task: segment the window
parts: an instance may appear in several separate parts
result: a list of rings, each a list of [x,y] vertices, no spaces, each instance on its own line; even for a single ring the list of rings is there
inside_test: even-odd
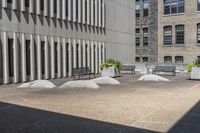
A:
[[[148,16],[148,12],[149,4],[149,0],[143,0],[144,4],[143,16]]]
[[[136,0],[136,8],[135,6],[136,12],[135,10],[136,14],[136,18],[140,17],[140,0]]]
[[[44,8],[44,0],[40,0],[40,10],[42,10],[43,12]]]
[[[172,57],[170,56],[165,56],[164,59],[164,63],[172,63]]]
[[[173,14],[182,13],[185,11],[185,4],[184,0],[164,0],[164,13],[165,15],[169,14]]]
[[[135,61],[136,59],[136,62],[140,62],[140,57],[136,57]]]
[[[66,16],[68,16],[68,0],[66,0]]]
[[[146,46],[148,45],[148,28],[144,28],[143,31],[143,45]]]
[[[200,43],[200,23],[198,24],[197,25],[197,43]]]
[[[197,0],[197,10],[200,11],[200,0]]]
[[[76,0],[76,16],[78,20],[78,8],[79,10],[78,5],[80,1],[78,0]]]
[[[136,29],[136,45],[137,47],[140,46],[140,29]]]
[[[25,0],[25,7],[29,7],[29,0]]]
[[[172,26],[165,26],[164,29],[164,45],[172,45]]]
[[[56,15],[57,11],[57,0],[54,0],[54,12]]]
[[[177,25],[176,28],[176,44],[184,44],[184,25]]]
[[[8,3],[12,4],[12,0],[7,0],[7,4]]]
[[[184,61],[183,56],[176,56],[175,59],[175,63],[182,64],[183,64]]]
[[[143,57],[143,63],[147,63],[148,61],[148,57]]]

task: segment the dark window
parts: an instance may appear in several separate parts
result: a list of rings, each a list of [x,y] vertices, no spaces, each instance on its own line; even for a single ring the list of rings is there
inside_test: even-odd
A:
[[[140,57],[136,57],[135,61],[136,59],[136,62],[140,62]]]
[[[31,55],[30,52],[31,54],[30,45],[30,40],[26,40],[26,71],[27,75],[30,75],[31,73]]]
[[[66,16],[68,16],[68,0],[66,0]]]
[[[197,56],[197,60],[200,61],[200,56]]]
[[[56,15],[57,11],[57,0],[54,0],[54,12]]]
[[[144,28],[143,31],[143,45],[147,46],[148,44],[148,28]]]
[[[25,7],[29,7],[29,0],[25,0]]]
[[[42,10],[43,12],[44,8],[44,0],[40,0],[40,10]]]
[[[197,0],[197,10],[200,11],[200,0]]]
[[[140,0],[136,0],[136,4],[135,11],[136,9],[135,13],[136,11],[136,17],[140,17],[140,9],[141,11],[140,7],[140,3],[141,5]]]
[[[78,9],[79,0],[76,0],[76,16],[78,20],[78,11],[79,7]]]
[[[177,25],[176,28],[176,44],[184,44],[184,25]]]
[[[87,2],[89,1],[86,0],[85,3],[85,19],[87,22],[87,16],[88,18],[87,13]]]
[[[12,0],[7,0],[7,3],[12,3]]]
[[[200,43],[200,23],[198,24],[197,25],[197,43]]]
[[[173,14],[182,13],[185,11],[185,4],[184,0],[164,0],[164,13],[165,15],[169,14]]]
[[[175,63],[182,64],[184,61],[183,56],[176,56],[175,59]]]
[[[136,45],[137,47],[140,46],[140,29],[136,29],[135,33],[136,31]]]
[[[143,0],[144,4],[143,16],[148,16],[148,12],[149,4],[149,0]]]
[[[148,61],[148,57],[143,57],[143,63],[147,63]]]
[[[172,63],[172,57],[170,56],[165,56],[164,59],[164,63]]]
[[[42,70],[42,74],[45,74],[45,41],[41,41],[41,62]]]
[[[164,29],[164,45],[171,45],[172,43],[172,26],[165,26]]]

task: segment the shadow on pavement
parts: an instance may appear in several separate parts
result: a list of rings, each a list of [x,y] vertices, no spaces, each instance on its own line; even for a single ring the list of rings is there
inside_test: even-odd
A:
[[[15,105],[7,103],[0,102],[0,133],[157,133],[155,132],[126,126],[110,123],[95,120],[89,119],[73,116],[46,111],[32,108]]]
[[[169,132],[170,133],[200,133],[200,102],[198,102],[183,118],[175,124]]]

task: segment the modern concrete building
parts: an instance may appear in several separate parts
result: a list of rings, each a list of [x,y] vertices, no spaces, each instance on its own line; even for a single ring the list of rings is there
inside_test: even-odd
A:
[[[134,0],[107,0],[1,0],[0,3],[0,78],[0,84],[5,84],[23,82],[39,79],[51,79],[72,76],[72,68],[76,67],[87,66],[94,72],[99,73],[99,65],[107,58],[112,58],[119,59],[124,63],[132,64],[134,61],[134,13]]]
[[[136,51],[136,55],[135,59],[136,63],[157,63],[158,59],[158,5],[158,0],[135,0],[135,6],[136,20],[135,39]]]
[[[158,56],[158,62],[161,63],[177,65],[184,65],[191,63],[198,58],[200,58],[200,1],[198,0],[166,0],[162,1],[158,1]]]

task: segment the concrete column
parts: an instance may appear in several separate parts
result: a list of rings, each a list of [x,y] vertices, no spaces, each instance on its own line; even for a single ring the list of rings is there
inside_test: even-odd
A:
[[[72,0],[68,0],[68,21],[71,21],[72,19],[72,11],[71,4]]]
[[[49,51],[48,38],[49,37],[45,36],[45,79],[49,79]]]
[[[105,0],[102,0],[102,27],[105,28]]]
[[[79,63],[79,67],[82,67],[82,50],[81,52],[82,48],[81,40],[78,40],[78,45],[79,43],[78,47],[79,45],[78,50],[78,58],[79,60],[78,59]]]
[[[37,5],[36,7],[38,16],[39,15],[41,14],[41,7],[40,0],[35,1],[37,2],[36,6]]]
[[[82,22],[84,25],[86,20],[85,19],[85,12],[86,14],[85,9],[85,0],[82,0]]]
[[[73,65],[72,58],[72,44],[71,39],[69,39],[69,43],[68,52],[68,62],[69,60],[68,64],[69,66],[68,67],[69,71],[68,69],[69,72],[68,73],[70,78],[72,75],[72,63]]]
[[[91,41],[91,72],[94,73],[95,71],[94,66],[95,68],[94,64],[95,66],[94,57],[94,43],[95,42]]]
[[[19,81],[19,66],[18,68],[19,65],[18,55],[19,56],[18,50],[18,46],[17,35],[15,32],[13,35],[14,43],[13,41],[14,47],[14,83],[18,83]]]
[[[39,34],[37,37],[37,78],[38,80],[42,79],[42,72],[41,59],[41,39]]]
[[[23,32],[21,35],[21,51],[22,65],[22,70],[21,68],[22,72],[22,82],[26,82],[27,80],[27,76],[26,63],[27,63],[26,60],[26,46],[25,35]]]
[[[13,4],[12,9],[15,10],[17,9],[17,0],[13,0]]]
[[[86,47],[85,40],[83,40],[82,42],[83,52],[83,56],[82,54],[83,60],[83,67],[86,67]]]
[[[60,19],[61,17],[61,11],[62,7],[61,9],[61,3],[60,2],[62,1],[58,0],[57,1],[57,18]]]
[[[88,45],[87,50],[87,65],[90,69],[91,71],[91,50],[90,41],[88,39],[87,43],[87,47]]]
[[[98,26],[98,9],[97,2],[98,4],[97,0],[95,0],[95,26]]]
[[[105,43],[103,41],[103,51],[102,52],[103,56],[102,54],[103,58],[103,62],[105,62],[106,58],[105,53]]]
[[[21,11],[24,12],[25,10],[25,0],[21,0]]]
[[[76,0],[73,0],[73,22],[76,22],[77,21],[76,10]]]
[[[98,67],[99,62],[98,61],[98,44],[96,40],[95,43],[95,73],[98,73],[99,68]]]
[[[90,25],[90,8],[91,10],[90,4],[90,0],[87,0],[87,24]]]
[[[51,37],[51,78],[54,79],[55,77],[55,52],[54,41],[54,37]]]
[[[65,20],[66,20],[66,3],[67,1],[66,0],[62,0],[62,19]]]
[[[29,6],[29,11],[30,13],[34,13],[34,2],[33,1],[35,0],[29,0],[30,8]]]
[[[33,36],[31,33],[30,38],[30,42],[31,52],[30,50],[31,56],[30,54],[31,58],[31,80],[35,80],[35,49]]]
[[[64,78],[67,77],[67,61],[66,63],[67,60],[66,59],[68,58],[66,50],[66,40],[64,37],[62,40],[62,56],[63,62],[62,60],[63,64],[63,76]]]
[[[77,59],[76,46],[76,39],[73,39],[73,67],[76,68],[77,68]]]
[[[82,13],[81,15],[82,11],[81,8],[82,10],[81,5],[82,7],[81,2],[83,0],[78,0],[78,23],[81,23],[81,19]]]
[[[91,0],[91,18],[90,16],[91,20],[91,24],[93,27],[94,23],[94,0]]]
[[[98,54],[99,52],[99,67],[101,65],[102,61],[102,46],[100,41],[98,45],[99,50]],[[100,69],[99,68],[99,70],[100,70]]]
[[[44,16],[48,16],[48,10],[49,12],[48,8],[49,8],[48,4],[49,0],[44,0]]]
[[[54,0],[50,0],[50,17],[52,17],[53,19],[54,15]]]
[[[8,40],[7,33],[5,32],[3,32],[3,71],[4,73],[3,74],[4,84],[8,84],[9,82],[9,71],[8,56]]]
[[[97,1],[100,3],[98,3],[99,5],[99,10],[98,14],[99,18],[99,25],[97,26],[101,27],[101,11],[102,3],[101,2],[102,0]]]
[[[61,56],[61,44],[59,36],[57,39],[57,59],[58,63],[57,61],[58,65],[57,63],[58,72],[58,76],[56,77],[61,78],[62,75],[61,64],[62,66],[61,62],[62,64],[61,58],[62,54]]]
[[[7,0],[2,0],[2,6],[3,8],[7,8]]]

